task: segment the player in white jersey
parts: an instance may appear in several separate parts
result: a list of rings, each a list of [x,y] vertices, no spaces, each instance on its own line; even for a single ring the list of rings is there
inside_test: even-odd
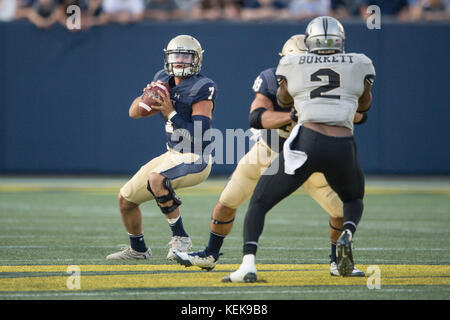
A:
[[[287,83],[290,96],[294,97],[294,103],[299,115],[299,123],[311,122],[343,127],[353,130],[353,119],[358,106],[358,100],[364,90],[364,80],[366,76],[373,77],[375,73],[372,61],[363,54],[357,54],[353,53],[345,54],[319,55],[314,53],[290,55],[282,58],[277,69],[279,79],[287,78],[292,79]]]
[[[289,108],[294,105],[298,112],[298,123],[293,129],[277,159],[273,161],[280,169],[274,174],[263,174],[254,191],[244,222],[244,234],[243,261],[238,270],[223,278],[223,282],[256,282],[255,259],[259,238],[262,233],[266,213],[278,203],[297,189],[316,171],[324,174],[328,183],[343,202],[344,219],[343,232],[337,242],[337,265],[340,276],[349,276],[354,268],[352,249],[352,238],[363,213],[364,177],[357,154],[355,141],[353,135],[353,121],[356,112],[367,112],[371,102],[371,88],[375,72],[372,62],[365,55],[352,53],[348,54],[344,53],[345,32],[342,26],[336,19],[325,16],[316,18],[308,24],[305,36],[305,43],[309,53],[305,55],[292,54],[281,59],[276,73],[280,84],[277,94],[278,104],[282,107]],[[272,165],[265,172],[273,172]]]

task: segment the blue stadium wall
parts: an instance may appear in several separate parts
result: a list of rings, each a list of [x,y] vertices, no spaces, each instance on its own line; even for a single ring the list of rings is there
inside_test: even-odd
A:
[[[205,50],[202,73],[216,81],[219,89],[213,125],[224,132],[226,128],[248,128],[248,109],[253,96],[251,88],[255,78],[263,69],[277,65],[279,50],[291,34],[303,33],[306,24],[294,23],[268,24],[249,23],[148,23],[126,26],[111,25],[82,32],[70,32],[57,25],[46,31],[37,29],[25,21],[0,25],[0,173],[131,174],[150,159],[164,151],[163,121],[158,117],[135,120],[128,117],[128,106],[163,65],[163,49],[171,38],[179,34],[190,34],[199,39]],[[450,174],[450,154],[449,150],[450,122],[449,93],[450,57],[449,24],[382,24],[382,30],[368,30],[363,23],[344,24],[347,33],[346,52],[363,52],[373,59],[377,74],[373,92],[373,102],[368,124],[355,128],[359,156],[366,173],[383,174]],[[214,165],[213,174],[230,174],[234,165]]]

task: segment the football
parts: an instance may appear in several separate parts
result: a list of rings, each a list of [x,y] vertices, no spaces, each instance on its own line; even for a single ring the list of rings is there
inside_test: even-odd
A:
[[[159,98],[161,92],[163,92],[165,86],[169,91],[169,84],[167,83],[156,83],[156,84],[150,87],[151,88],[146,88],[143,93],[139,102],[139,114],[142,116],[148,116],[156,114],[159,110],[152,109],[151,106],[160,105],[153,99],[155,98]]]

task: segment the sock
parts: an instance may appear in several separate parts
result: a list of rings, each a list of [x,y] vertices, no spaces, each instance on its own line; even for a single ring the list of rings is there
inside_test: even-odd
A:
[[[343,226],[343,230],[348,229],[352,233],[352,237],[356,231],[356,224],[354,222],[348,221],[346,222],[345,222]]]
[[[188,235],[185,231],[184,229],[182,220],[181,215],[177,218],[172,219],[168,219],[168,222],[170,227],[172,231],[172,235],[175,236],[188,237]]]
[[[140,252],[144,252],[148,249],[145,243],[143,234],[139,235],[133,235],[129,234],[131,248],[136,251]]]
[[[206,254],[208,255],[212,255],[217,259],[219,255],[220,250],[224,240],[225,236],[219,235],[212,232],[210,232],[210,236],[208,245],[205,250]]]
[[[248,242],[244,244],[243,248],[243,252],[244,256],[249,254],[254,255],[256,255],[257,250],[257,246],[258,246],[257,242]]]
[[[330,260],[330,264],[331,262],[335,262],[337,261],[336,250],[336,243],[331,242],[331,249]]]

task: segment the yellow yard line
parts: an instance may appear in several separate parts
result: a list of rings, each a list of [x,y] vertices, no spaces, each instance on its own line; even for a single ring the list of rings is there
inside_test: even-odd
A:
[[[296,264],[273,264],[257,265],[258,273],[258,282],[251,284],[224,283],[220,281],[222,277],[237,269],[238,265],[225,264],[217,266],[212,272],[201,271],[197,268],[186,268],[176,265],[80,265],[80,290],[108,290],[115,289],[195,287],[212,287],[267,286],[273,287],[288,286],[298,286],[357,285],[366,286],[368,278],[353,278],[331,277],[328,272],[328,265],[310,264],[306,265]],[[47,276],[42,274],[48,272],[61,272],[66,273],[68,266],[58,265],[46,265],[44,266],[0,266],[0,291],[68,291],[67,282],[71,275],[63,276],[51,274]],[[450,285],[450,266],[446,265],[379,265],[381,285]],[[31,276],[10,277],[5,273],[16,273],[18,272],[30,272]],[[367,270],[368,265],[356,265],[360,270]],[[146,272],[153,272],[146,274],[141,273],[131,274],[126,274],[122,272]],[[95,275],[96,272],[109,274]],[[40,276],[32,276],[34,272]]]

